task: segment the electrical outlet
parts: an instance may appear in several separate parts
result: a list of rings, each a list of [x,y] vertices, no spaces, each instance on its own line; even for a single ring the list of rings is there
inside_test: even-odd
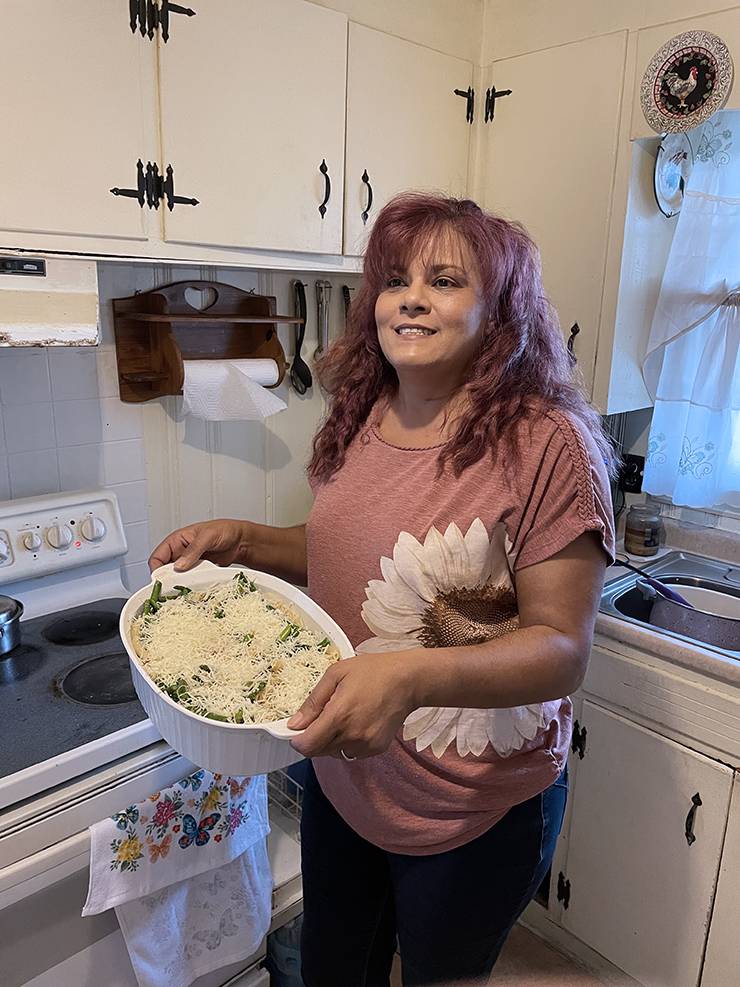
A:
[[[619,480],[619,486],[622,491],[626,493],[640,493],[642,490],[642,483],[644,471],[645,457],[637,455],[625,454],[622,458],[622,463]]]

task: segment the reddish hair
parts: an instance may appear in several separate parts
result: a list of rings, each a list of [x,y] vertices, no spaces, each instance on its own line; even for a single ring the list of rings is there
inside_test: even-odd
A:
[[[377,217],[365,254],[363,278],[350,309],[347,331],[331,347],[318,367],[320,383],[331,399],[330,412],[315,438],[308,475],[316,481],[327,481],[343,464],[347,448],[366,422],[377,399],[394,394],[398,386],[397,374],[379,348],[374,305],[390,274],[407,268],[409,259],[426,251],[441,236],[455,235],[466,243],[478,266],[487,317],[480,348],[464,388],[469,399],[452,435],[439,453],[440,472],[449,463],[457,476],[488,453],[495,457],[500,450],[517,465],[517,425],[531,416],[533,408],[556,409],[570,414],[592,433],[610,470],[615,458],[597,412],[588,404],[578,381],[554,311],[543,292],[539,252],[523,226],[484,212],[475,202],[408,191],[390,200]]]

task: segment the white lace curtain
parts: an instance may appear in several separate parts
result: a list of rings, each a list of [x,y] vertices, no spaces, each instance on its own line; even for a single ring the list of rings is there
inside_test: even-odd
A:
[[[724,506],[740,507],[740,142],[740,112],[718,113],[703,129],[695,146],[695,164],[687,184],[652,326],[643,368],[646,385],[655,402],[643,487],[651,494],[669,497],[676,504],[698,507]]]

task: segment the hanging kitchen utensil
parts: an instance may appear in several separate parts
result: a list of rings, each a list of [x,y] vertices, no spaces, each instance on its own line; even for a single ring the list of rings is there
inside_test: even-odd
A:
[[[294,294],[294,314],[301,319],[301,324],[296,326],[295,335],[295,355],[290,371],[290,380],[297,393],[301,395],[305,394],[308,389],[312,387],[312,375],[310,369],[301,356],[301,351],[305,335],[307,316],[307,308],[305,292],[305,285],[299,280],[295,280],[293,284]]]
[[[329,315],[331,295],[331,284],[328,280],[318,279],[315,284],[317,306],[318,328],[318,337],[319,341],[315,354],[317,358],[323,355],[328,348],[329,344]]]
[[[342,287],[342,291],[344,306],[345,329],[347,328],[349,315],[349,311],[351,300],[350,292],[354,289],[345,284]]]
[[[616,558],[614,564],[628,569],[638,574],[642,580],[655,590],[661,596],[674,602],[690,608],[693,606],[677,592],[671,589],[665,584],[646,574],[643,570],[629,562]]]

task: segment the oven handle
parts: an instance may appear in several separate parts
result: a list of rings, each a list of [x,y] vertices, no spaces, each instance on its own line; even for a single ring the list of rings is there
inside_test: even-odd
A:
[[[90,854],[90,837],[87,829],[45,849],[0,869],[0,911],[5,908],[89,866]]]

